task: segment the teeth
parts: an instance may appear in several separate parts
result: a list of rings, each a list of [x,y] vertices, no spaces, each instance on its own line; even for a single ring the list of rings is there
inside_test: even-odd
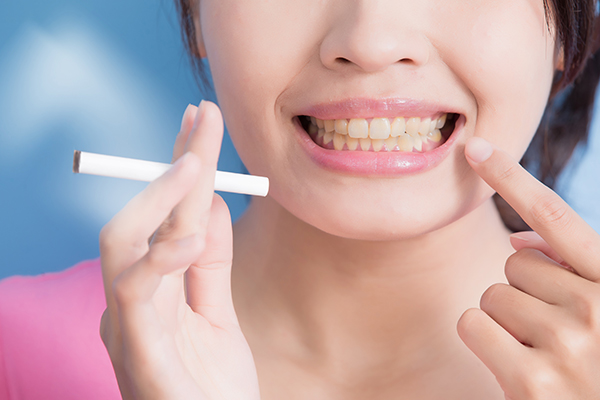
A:
[[[391,129],[389,119],[385,118],[374,118],[371,122],[369,130],[369,136],[373,139],[387,139],[391,133]]]
[[[417,151],[417,152],[421,152],[422,150],[422,146],[423,142],[421,138],[422,137],[417,136],[416,138],[413,138],[413,149]],[[327,133],[326,134],[327,136]]]
[[[428,134],[429,133],[433,132],[436,128],[436,126],[438,122],[438,120],[432,119],[429,126],[428,130]]]
[[[409,118],[407,122],[406,123],[406,133],[413,137],[413,138],[417,138],[418,134],[418,131],[420,123],[420,118],[416,118],[412,117],[414,118]]]
[[[324,136],[323,137],[323,143],[326,145],[330,143],[333,139],[334,135],[334,132],[325,132]]]
[[[445,124],[447,118],[447,114],[443,114],[437,121],[436,128],[439,129],[443,128]]]
[[[372,139],[371,141],[373,148],[374,151],[379,152],[383,148],[384,144],[385,141],[382,139]]]
[[[370,120],[362,118],[321,120],[311,116],[307,129],[308,133],[318,142],[330,149],[332,148],[338,151],[348,150],[377,151],[399,151],[408,152],[413,151],[422,152],[425,144],[427,151],[441,144],[443,137],[441,131],[447,120],[447,113],[438,118],[424,117],[397,117],[392,120],[388,118],[374,118]]]
[[[342,135],[338,133],[334,133],[333,139],[334,149],[340,151],[343,149],[345,142],[346,144],[346,139],[345,135]]]
[[[355,138],[368,138],[369,128],[368,122],[364,119],[351,119],[348,125],[348,136]]]
[[[393,151],[397,145],[398,139],[395,137],[389,137],[389,138],[385,140],[385,145],[388,151]]]
[[[359,140],[360,146],[363,151],[367,151],[370,149],[371,145],[371,139],[366,138],[362,138],[360,139]]]
[[[399,150],[405,152],[412,151],[414,144],[413,138],[409,135],[407,134],[403,134],[398,137],[397,141]]]
[[[429,133],[429,129],[431,124],[431,118],[424,118],[426,119],[422,119],[419,125],[418,131],[420,135],[425,136]]]
[[[352,151],[357,150],[359,143],[359,139],[353,138],[349,136],[346,137],[346,142],[348,149]]]
[[[335,120],[335,131],[340,134],[347,135],[348,131],[348,122],[344,119],[337,119],[339,120]]]
[[[323,129],[319,129],[318,132],[317,136],[317,140],[322,140],[325,134],[325,130]]]
[[[442,137],[441,131],[439,129],[435,129],[434,131],[429,133],[428,138],[430,140],[437,142],[441,141]]]
[[[335,129],[335,120],[325,120],[324,123],[324,127],[327,133],[328,132],[333,132]]]
[[[405,120],[403,117],[398,117],[396,118],[395,118],[391,125],[391,136],[393,137],[397,137],[405,133],[405,129],[406,125]]]

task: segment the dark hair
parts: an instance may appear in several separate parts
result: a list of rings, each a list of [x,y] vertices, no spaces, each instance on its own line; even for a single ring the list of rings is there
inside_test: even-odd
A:
[[[543,0],[548,28],[556,33],[557,40],[561,47],[563,68],[555,73],[551,94],[539,127],[521,163],[530,170],[534,171],[542,182],[553,189],[561,171],[565,168],[578,144],[586,144],[592,116],[596,89],[600,76],[600,53],[598,49],[600,42],[600,23],[598,23],[598,0]],[[202,86],[209,87],[197,49],[194,19],[197,0],[175,0],[181,25],[183,41],[186,45],[192,66],[197,72]],[[494,199],[505,225],[513,231],[526,230],[530,229],[513,209],[499,196],[495,194]]]

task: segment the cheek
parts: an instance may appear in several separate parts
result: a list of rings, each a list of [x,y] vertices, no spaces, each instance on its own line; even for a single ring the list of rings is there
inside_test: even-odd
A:
[[[301,2],[294,1],[225,0],[221,1],[207,1],[203,10],[209,17],[202,19],[203,33],[206,39],[208,57],[210,61],[216,91],[223,97],[223,107],[231,103],[267,107],[265,100],[274,103],[278,94],[288,85],[292,77],[297,74],[306,62],[310,47],[311,38],[307,31],[308,22],[302,20],[307,14],[300,12]]]
[[[291,135],[280,132],[282,124],[290,125],[291,121],[278,121],[277,99],[291,85],[314,51],[318,39],[323,33],[319,31],[312,14],[302,11],[307,7],[317,7],[312,1],[222,0],[201,1],[201,23],[211,67],[213,81],[226,124],[242,160],[252,173],[268,174],[264,160],[269,159],[273,165],[285,166],[287,162],[284,156],[290,144]]]
[[[474,96],[477,106],[475,128],[475,135],[485,137],[510,153],[517,159],[521,157],[536,130],[546,105],[553,77],[555,42],[546,25],[542,0],[508,0],[483,11],[479,8],[476,14],[469,16],[470,24],[464,24],[470,28],[458,31],[463,40],[458,42],[470,45],[457,49],[457,57],[450,57],[456,71],[463,71],[461,78]]]

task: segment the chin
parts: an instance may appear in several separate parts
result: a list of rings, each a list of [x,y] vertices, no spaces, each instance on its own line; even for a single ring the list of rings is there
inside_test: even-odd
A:
[[[405,191],[399,190],[404,195],[396,195],[391,191],[385,195],[368,196],[370,201],[362,199],[359,193],[348,193],[332,196],[327,193],[321,195],[313,194],[311,202],[286,201],[283,195],[280,204],[298,219],[330,235],[348,239],[368,241],[397,241],[414,239],[443,229],[458,222],[489,199],[494,193],[480,180],[468,191],[457,191],[435,196],[407,196]],[[364,204],[371,204],[366,208]]]

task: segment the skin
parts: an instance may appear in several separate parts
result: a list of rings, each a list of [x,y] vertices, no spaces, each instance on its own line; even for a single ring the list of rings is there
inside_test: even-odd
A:
[[[500,3],[489,1],[330,1],[202,0],[197,15],[199,53],[209,59],[219,102],[234,143],[250,173],[269,176],[272,189],[267,199],[255,199],[233,230],[226,207],[212,187],[223,127],[219,108],[208,102],[187,108],[174,149],[175,169],[154,182],[121,211],[101,232],[101,253],[108,306],[102,320],[102,336],[109,351],[124,398],[279,399],[441,399],[580,399],[600,396],[594,375],[600,354],[599,298],[600,237],[554,194],[518,166],[544,109],[557,59],[556,43],[546,28],[542,1],[516,0]],[[297,147],[292,120],[304,106],[365,95],[372,98],[399,97],[454,105],[467,121],[450,155],[434,168],[408,176],[377,178],[335,172],[316,165]],[[489,196],[497,190],[539,235],[521,234],[510,239]]]

